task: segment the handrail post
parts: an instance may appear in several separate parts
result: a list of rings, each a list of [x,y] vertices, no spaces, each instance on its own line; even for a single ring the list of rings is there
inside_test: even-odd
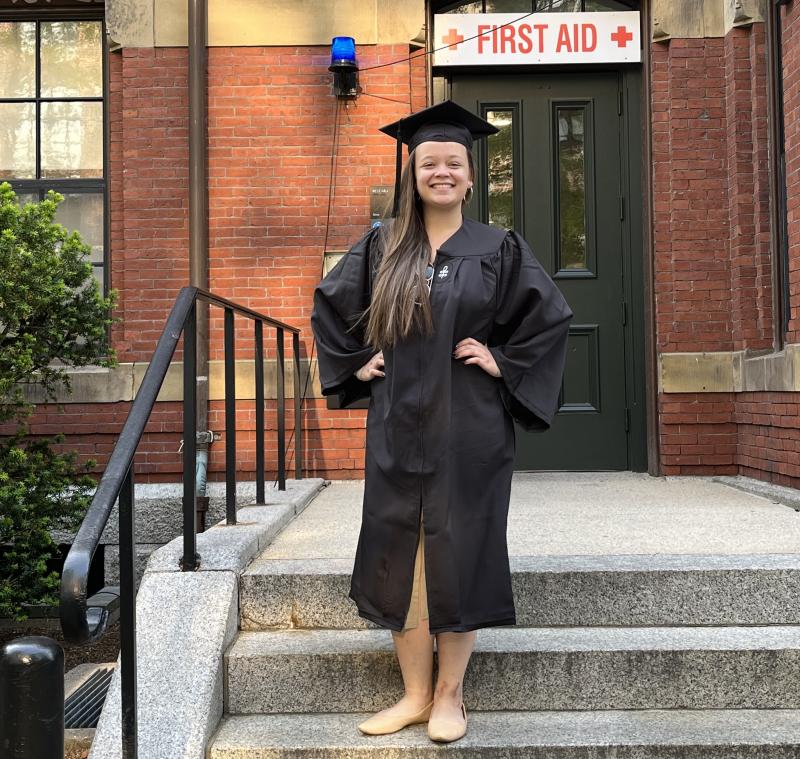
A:
[[[294,370],[294,406],[295,428],[295,479],[300,480],[302,476],[303,445],[302,426],[302,411],[301,404],[303,395],[300,386],[301,379],[300,364],[300,344],[299,335],[296,331],[292,336],[293,346]]]
[[[278,461],[278,470],[279,490],[286,491],[286,462],[285,439],[285,377],[284,354],[284,328],[277,327],[277,353],[276,362],[278,403],[277,404],[277,421],[278,443],[277,447]]]
[[[255,320],[255,416],[256,438],[256,502],[260,505],[265,503],[265,470],[264,458],[265,454],[264,427],[264,377],[263,354],[263,323],[259,320]]]
[[[184,329],[183,384],[183,436],[184,440],[183,457],[183,556],[180,563],[182,571],[195,571],[198,567],[200,558],[196,551],[196,484],[195,479],[197,399],[196,384],[197,357],[196,352],[196,321],[197,305],[195,300],[190,309],[185,322]]]
[[[226,521],[228,525],[235,525],[237,521],[236,506],[236,406],[234,313],[232,309],[224,308],[224,339],[225,417],[226,493]]]
[[[133,462],[131,464],[119,494],[119,560],[120,582],[120,623],[121,713],[122,755],[123,759],[137,759],[137,705],[136,644],[135,619],[136,611],[135,576],[135,504]]]
[[[64,653],[60,645],[50,637],[30,636],[9,641],[0,650],[0,753],[4,759],[28,759],[32,757],[64,757]]]

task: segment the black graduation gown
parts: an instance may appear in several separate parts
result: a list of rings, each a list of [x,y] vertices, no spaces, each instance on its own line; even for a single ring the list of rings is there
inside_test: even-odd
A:
[[[322,394],[338,394],[343,408],[360,398],[370,397],[367,419],[364,498],[361,527],[349,593],[362,617],[393,630],[402,630],[409,607],[420,521],[423,517],[429,626],[430,632],[463,631],[516,623],[506,539],[507,521],[515,447],[514,418],[527,430],[547,429],[554,413],[563,373],[568,326],[572,313],[562,295],[520,236],[464,218],[461,228],[438,249],[430,296],[435,332],[431,337],[415,336],[383,351],[386,375],[363,383],[353,375],[376,352],[362,342],[363,328],[346,332],[368,304],[377,263],[377,229],[366,234],[316,287],[311,322],[317,345]],[[456,343],[469,336],[489,346],[503,377],[497,378],[452,356]]]

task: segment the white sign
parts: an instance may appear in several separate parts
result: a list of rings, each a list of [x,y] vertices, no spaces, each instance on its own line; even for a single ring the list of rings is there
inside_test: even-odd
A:
[[[434,18],[434,66],[508,65],[618,62],[640,62],[640,24],[638,11],[627,12],[537,13],[524,15],[506,13],[488,14],[437,14]]]

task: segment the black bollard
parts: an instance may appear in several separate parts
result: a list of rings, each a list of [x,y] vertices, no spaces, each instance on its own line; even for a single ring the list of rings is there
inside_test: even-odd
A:
[[[64,653],[60,645],[50,637],[30,636],[13,640],[4,646],[0,655],[0,756],[4,759],[61,759],[64,755]]]

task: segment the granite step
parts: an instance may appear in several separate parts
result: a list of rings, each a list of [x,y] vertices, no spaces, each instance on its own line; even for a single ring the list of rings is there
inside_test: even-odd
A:
[[[547,628],[482,628],[464,678],[467,709],[494,710],[699,709],[800,709],[800,626],[755,627]],[[403,695],[402,681],[390,633],[385,630],[304,630],[241,632],[225,655],[225,699],[227,714],[374,711],[389,706]]]
[[[795,759],[800,755],[800,710],[748,710],[650,711],[521,712],[517,711],[468,711],[468,732],[460,741],[446,745],[434,744],[427,736],[425,724],[415,725],[386,736],[363,736],[355,726],[370,714],[292,714],[225,717],[208,750],[208,759],[319,759],[404,759],[442,755],[490,759],[644,759]]]
[[[510,560],[518,626],[604,626],[733,625],[800,624],[800,603],[785,603],[788,598],[800,598],[800,553],[736,555],[511,556]],[[240,578],[241,627],[245,630],[292,628],[374,629],[378,626],[358,616],[354,603],[348,598],[352,558],[295,560],[257,559]]]

